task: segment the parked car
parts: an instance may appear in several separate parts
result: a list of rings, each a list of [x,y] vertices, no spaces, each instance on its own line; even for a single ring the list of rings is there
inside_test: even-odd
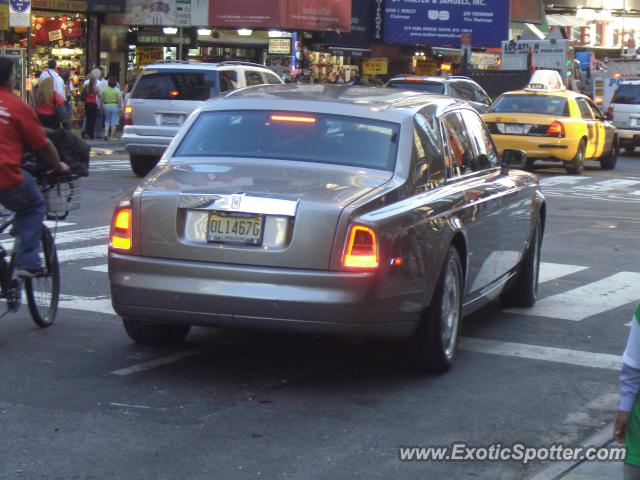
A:
[[[525,151],[530,165],[536,160],[542,160],[562,163],[568,173],[581,175],[586,160],[597,160],[603,170],[615,169],[619,147],[619,139],[614,127],[604,116],[589,97],[562,87],[552,88],[542,83],[533,83],[530,87],[519,91],[507,92],[496,99],[488,112],[483,117],[499,150],[518,148]]]
[[[468,77],[460,76],[439,77],[435,76],[400,75],[393,78],[388,81],[385,86],[387,87],[418,91],[426,93],[440,94],[467,101],[472,106],[480,113],[485,113],[492,103],[490,96],[486,93],[482,87]]]
[[[607,116],[612,122],[615,127],[620,143],[620,147],[624,148],[627,153],[632,153],[636,147],[640,145],[640,80],[627,80],[620,83],[614,94],[612,101],[607,112]]]
[[[142,344],[169,344],[183,341],[192,325],[355,336],[384,336],[404,338],[406,363],[415,369],[442,372],[450,367],[456,354],[461,318],[500,296],[506,306],[532,306],[536,300],[541,245],[545,222],[545,201],[534,174],[510,168],[526,163],[524,152],[504,150],[501,161],[490,135],[477,112],[464,102],[446,97],[376,88],[304,85],[247,88],[206,103],[189,118],[157,168],[116,207],[110,236],[109,273],[113,305],[131,339]]]
[[[133,88],[131,96],[125,108],[125,124],[122,141],[129,155],[132,168],[136,175],[143,177],[155,166],[171,141],[191,113],[203,102],[219,94],[248,86],[267,84],[283,84],[282,80],[272,71],[261,65],[242,62],[224,62],[215,64],[199,63],[179,63],[173,62],[148,65],[144,69]]]

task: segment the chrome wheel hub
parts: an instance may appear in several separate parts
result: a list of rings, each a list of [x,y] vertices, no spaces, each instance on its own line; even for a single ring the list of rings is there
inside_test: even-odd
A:
[[[460,316],[460,275],[458,267],[454,261],[450,260],[446,268],[444,280],[443,284],[441,312],[441,336],[443,351],[446,357],[450,360],[454,356],[456,347]]]

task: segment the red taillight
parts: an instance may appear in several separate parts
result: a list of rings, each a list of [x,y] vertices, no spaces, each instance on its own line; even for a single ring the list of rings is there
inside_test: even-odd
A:
[[[132,114],[132,107],[129,105],[127,105],[124,110],[124,124],[127,125],[133,125]]]
[[[563,125],[559,122],[558,121],[554,121],[548,128],[546,134],[549,136],[560,137],[564,137],[565,133]]]
[[[132,246],[132,212],[130,208],[119,208],[114,214],[110,240],[110,246],[115,249],[122,250],[130,250]]]
[[[374,268],[378,267],[378,255],[377,240],[375,232],[369,228],[361,226],[351,226],[343,259],[343,266],[350,268]]]

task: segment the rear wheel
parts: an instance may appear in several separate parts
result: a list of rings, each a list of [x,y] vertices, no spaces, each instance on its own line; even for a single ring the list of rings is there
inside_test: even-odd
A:
[[[190,325],[181,325],[157,323],[156,322],[135,320],[125,318],[123,321],[124,328],[130,338],[139,344],[146,345],[164,346],[173,345],[180,343],[185,339],[189,332],[191,327]]]
[[[463,271],[459,255],[455,247],[450,247],[444,262],[432,300],[418,328],[412,337],[407,340],[403,351],[407,368],[423,372],[444,373],[452,366],[457,348],[462,310],[462,301]]]
[[[613,141],[610,151],[600,160],[601,168],[603,170],[609,170],[614,169],[617,163],[618,154],[619,150],[619,146],[617,136]]]
[[[580,143],[577,150],[575,157],[571,161],[566,164],[566,169],[568,173],[577,175],[581,175],[583,171],[584,165],[586,146],[586,142],[583,138]]]
[[[530,307],[535,304],[537,297],[539,280],[540,250],[542,238],[541,219],[538,217],[535,228],[532,234],[531,240],[528,248],[524,255],[514,282],[503,291],[500,298],[501,302],[504,307]]]
[[[130,163],[133,171],[137,176],[142,177],[146,176],[155,166],[159,161],[159,157],[154,156],[138,155],[130,154]]]
[[[47,327],[54,323],[56,317],[58,305],[60,288],[60,275],[57,254],[55,244],[51,233],[47,227],[42,225],[41,247],[43,260],[43,265],[46,271],[43,275],[25,280],[25,287],[29,311],[34,322],[41,327]]]

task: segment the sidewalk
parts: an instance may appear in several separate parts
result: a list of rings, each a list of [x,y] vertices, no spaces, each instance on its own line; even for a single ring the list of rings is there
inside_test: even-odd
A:
[[[623,480],[623,462],[609,462],[585,461],[580,463],[568,462],[555,463],[550,465],[546,468],[529,478],[529,480]],[[618,444],[614,444],[611,433],[613,429],[613,425],[611,424],[606,426],[592,436],[580,444],[584,447],[603,447],[621,446]]]
[[[97,139],[91,140],[87,139],[85,140],[91,147],[91,156],[100,156],[117,154],[121,154],[125,153],[125,150],[121,143],[117,140],[116,141]],[[80,129],[73,129],[74,134],[80,137],[81,133]]]

